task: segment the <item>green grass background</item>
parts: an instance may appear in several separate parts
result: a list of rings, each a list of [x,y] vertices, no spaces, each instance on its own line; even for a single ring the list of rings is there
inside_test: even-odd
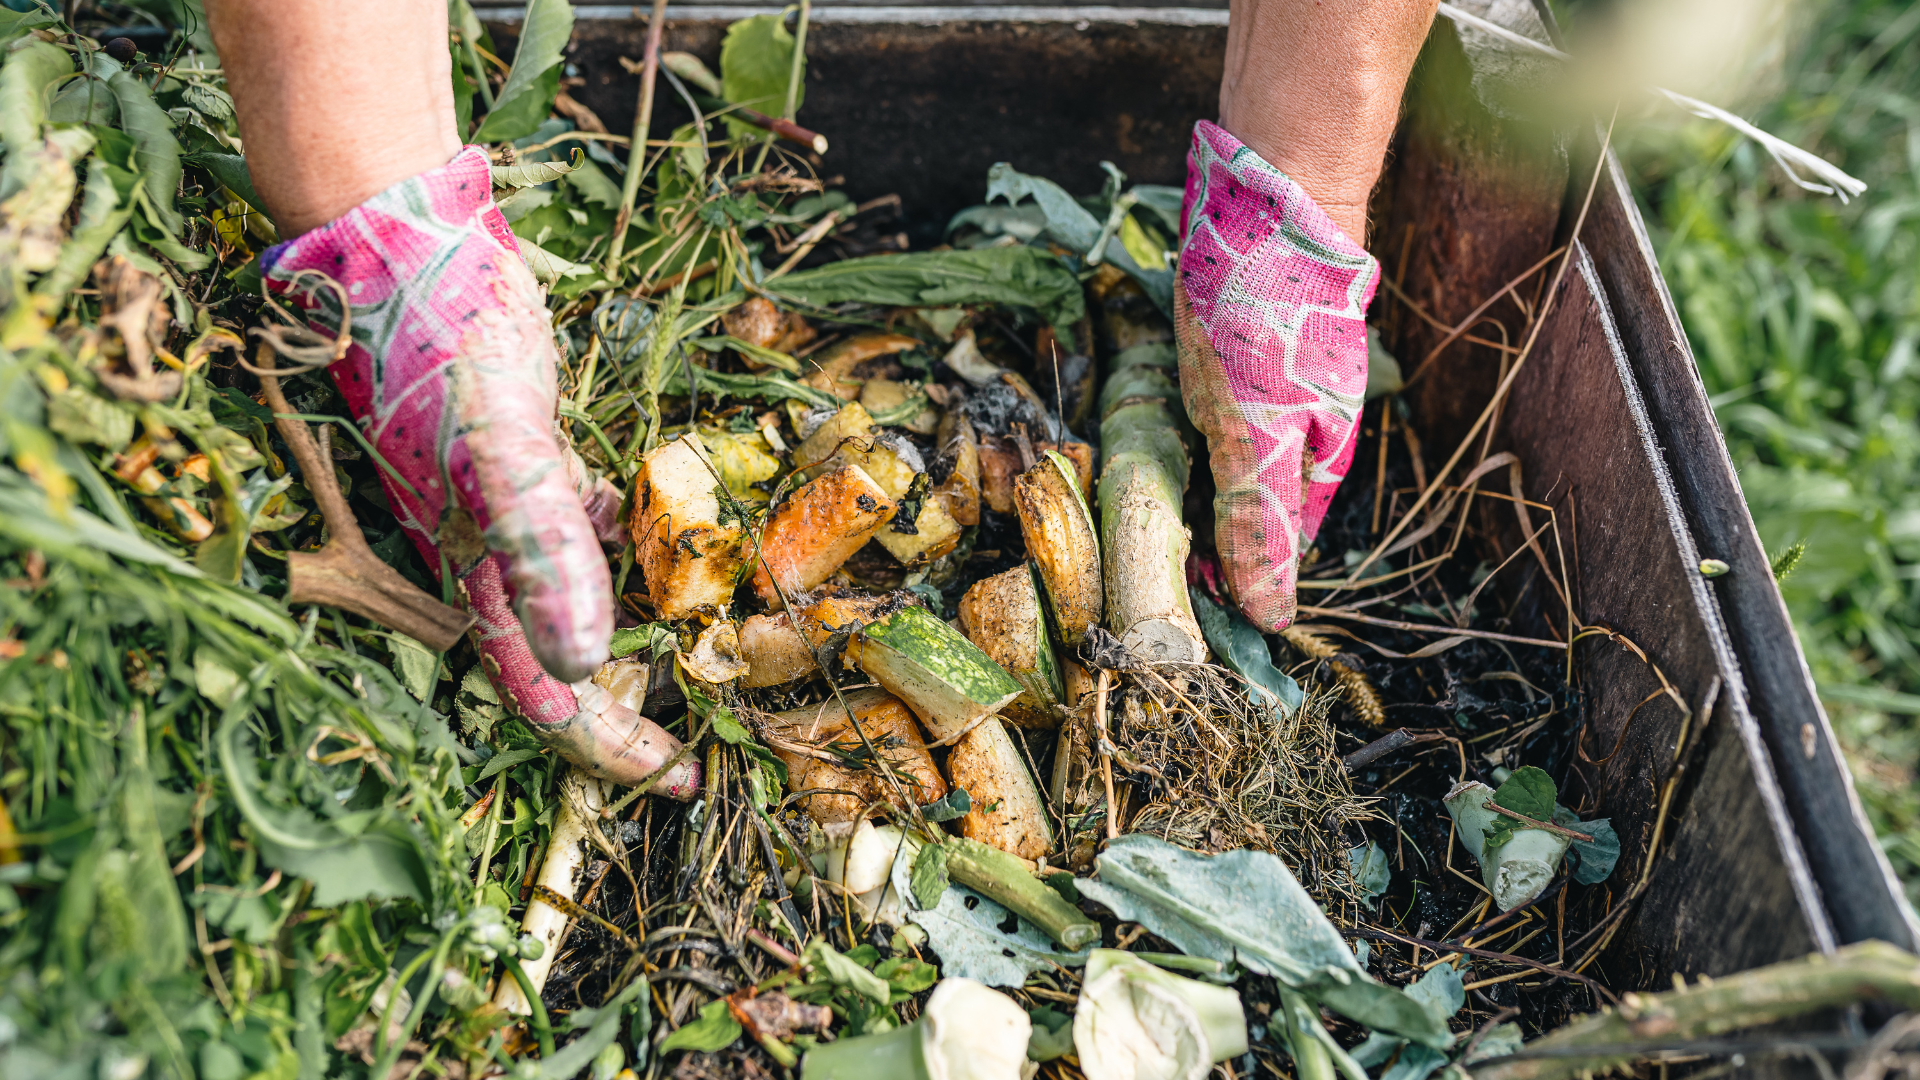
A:
[[[1774,557],[1803,540],[1806,554],[1781,585],[1826,707],[1845,746],[1863,803],[1911,897],[1920,897],[1920,794],[1914,783],[1920,756],[1920,5],[1906,0],[1856,0],[1805,5],[1793,13],[1779,39],[1784,48],[1762,81],[1775,89],[1733,108],[1763,128],[1834,161],[1872,186],[1850,204],[1797,189],[1761,148],[1714,123],[1673,119],[1631,125],[1621,147],[1762,540]]]

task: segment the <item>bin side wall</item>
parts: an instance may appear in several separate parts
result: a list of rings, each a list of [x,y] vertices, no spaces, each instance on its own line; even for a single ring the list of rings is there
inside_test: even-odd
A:
[[[1071,24],[964,23],[929,25],[823,23],[809,27],[807,96],[800,120],[818,125],[831,147],[814,167],[822,177],[843,175],[856,201],[898,193],[905,209],[904,227],[917,249],[937,243],[952,212],[981,201],[989,167],[999,160],[1058,182],[1071,191],[1098,191],[1106,178],[1099,161],[1110,159],[1135,183],[1183,184],[1190,129],[1197,118],[1215,116],[1225,47],[1225,28],[1095,23],[1080,31]],[[570,56],[589,81],[573,92],[615,132],[628,132],[635,116],[637,78],[624,72],[617,58],[643,55],[645,22],[580,22]],[[724,23],[670,23],[663,47],[718,57]],[[663,86],[651,127],[661,139],[692,116],[670,89]]]

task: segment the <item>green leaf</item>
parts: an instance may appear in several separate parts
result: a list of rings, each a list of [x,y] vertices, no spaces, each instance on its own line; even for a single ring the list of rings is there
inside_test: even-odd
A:
[[[1104,225],[1055,182],[1019,172],[1003,161],[989,169],[987,199],[1005,198],[1010,205],[1029,197],[1044,216],[1044,234],[1077,253],[1088,254],[1101,242]],[[1101,246],[1101,258],[1134,276],[1160,309],[1171,318],[1172,270],[1163,266],[1154,270],[1142,266],[1126,243],[1124,233],[1126,218]],[[1109,163],[1102,163],[1115,178],[1119,172]],[[1114,208],[1125,215],[1124,200]],[[1133,231],[1144,238],[1136,224]]]
[[[531,84],[515,97],[498,99],[495,108],[487,114],[473,137],[476,143],[504,142],[522,138],[534,132],[550,114],[552,103],[557,93],[562,70],[557,63],[533,78]]]
[[[731,711],[724,707],[717,707],[711,714],[710,721],[713,734],[729,745],[739,745],[744,742],[751,742],[752,738],[750,731],[742,725]]]
[[[921,807],[922,815],[928,823],[939,823],[960,818],[971,810],[972,800],[964,787],[956,787],[941,799]]]
[[[1406,988],[1406,994],[1422,1005],[1442,1026],[1465,1005],[1465,973],[1451,964],[1439,964]]]
[[[1046,933],[997,903],[962,886],[953,885],[945,889],[936,907],[912,913],[910,921],[924,929],[947,977],[966,977],[992,986],[1015,987],[1023,985],[1028,975],[1037,970],[1050,970],[1056,965],[1076,967],[1085,964],[1088,952],[1070,953],[1061,949]],[[999,928],[1013,918],[1015,929],[1011,934]]]
[[[611,656],[618,659],[644,650],[650,650],[652,659],[657,659],[677,648],[677,640],[672,630],[662,624],[650,623],[634,627],[615,630],[609,645]]]
[[[1086,314],[1083,293],[1077,278],[1059,259],[1040,249],[1020,245],[969,250],[929,251],[851,259],[788,275],[768,286],[771,292],[817,307],[850,301],[895,306],[937,307],[961,304],[1005,303],[1034,308],[1053,326],[1071,326]]]
[[[251,181],[250,171],[242,155],[218,153],[196,153],[185,156],[185,163],[206,170],[217,182],[242,199],[254,210],[265,214],[265,208]]]
[[[55,81],[74,72],[73,62],[66,52],[49,43],[37,41],[8,55],[0,72],[0,140],[7,152],[6,165],[0,175],[0,198],[8,197],[27,181],[23,170],[30,167],[32,150],[38,146],[46,119],[50,89]]]
[[[731,1013],[726,1000],[721,999],[709,1003],[700,1010],[697,1019],[671,1033],[658,1049],[661,1055],[678,1050],[688,1050],[707,1053],[719,1052],[743,1036],[743,1029]]]
[[[1390,884],[1391,874],[1388,857],[1378,843],[1370,839],[1365,844],[1349,850],[1348,855],[1350,868],[1354,882],[1360,889],[1366,902],[1371,904],[1384,894]]]
[[[1127,834],[1111,842],[1098,857],[1098,878],[1077,881],[1080,891],[1126,920],[1140,922],[1187,954],[1239,964],[1256,973],[1268,975],[1363,1024],[1438,1047],[1447,1046],[1452,1036],[1422,1006],[1399,989],[1371,981],[1338,931],[1277,856],[1246,848],[1211,856],[1191,852],[1145,834]]]
[[[1571,844],[1571,851],[1576,857],[1576,862],[1571,875],[1577,883],[1585,885],[1597,884],[1611,875],[1621,854],[1621,843],[1608,817],[1581,822],[1570,810],[1556,806],[1554,821],[1568,828],[1594,836],[1593,842],[1574,840]]]
[[[649,1008],[647,989],[651,984],[644,978],[636,978],[612,1000],[600,1006],[575,1010],[569,1017],[570,1030],[588,1029],[587,1033],[565,1045],[551,1059],[522,1059],[514,1064],[513,1080],[569,1080],[581,1074],[618,1040],[622,1019],[630,1005],[638,1005],[637,1012],[645,1017]],[[717,1006],[726,1023],[732,1023],[732,1035],[715,1047],[686,1046],[709,1052],[724,1048],[740,1035],[740,1026],[732,1019],[725,1000],[718,1000],[703,1008],[699,1019],[669,1036],[668,1043],[683,1032],[707,1022],[710,1010]]]
[[[5,47],[34,29],[59,27],[59,18],[46,9],[37,7],[27,11],[15,11],[0,7],[0,47]],[[0,106],[0,112],[4,112],[4,106]]]
[[[923,909],[933,909],[937,907],[950,884],[946,849],[943,844],[931,843],[923,847],[912,865],[910,876],[911,892],[918,906]]]
[[[813,970],[815,978],[820,978],[884,1006],[889,1000],[891,989],[883,979],[851,957],[840,953],[822,938],[816,937],[809,942],[801,957],[802,963]]]
[[[1101,231],[1101,222],[1060,186],[1050,180],[1021,173],[1005,162],[998,162],[989,169],[986,199],[990,205],[995,198],[1004,198],[1008,204],[1017,204],[1030,197],[1043,217],[1045,233],[1065,247],[1084,254],[1095,244]]]
[[[488,760],[473,782],[478,784],[506,770],[523,763],[540,757],[545,751],[541,749],[524,748],[500,752]]]
[[[616,210],[620,202],[620,187],[592,161],[584,161],[580,167],[566,176],[565,183],[574,188],[587,203],[599,205],[609,210]]]
[[[782,115],[794,57],[795,39],[784,27],[784,14],[753,16],[730,25],[723,43],[721,55],[722,96],[729,102],[776,117]],[[763,131],[729,117],[725,119],[731,133],[738,137],[764,137]],[[794,107],[797,112],[804,97],[804,57],[803,72]]]
[[[133,138],[136,148],[135,156],[156,223],[174,237],[181,232],[183,221],[175,205],[175,196],[182,178],[181,147],[173,135],[171,118],[152,99],[144,83],[122,70],[107,82],[120,109],[122,129]]]
[[[816,407],[837,408],[845,403],[829,392],[802,384],[783,374],[773,373],[758,375],[733,374],[701,369],[697,376],[702,394],[714,394],[720,397],[759,398],[775,401],[791,399]],[[684,396],[687,392],[686,373],[676,364],[661,387],[662,394]]]
[[[939,979],[938,967],[912,956],[903,956],[883,961],[874,968],[875,974],[886,981],[896,994],[913,994],[931,988]]]
[[[1546,771],[1534,766],[1522,766],[1494,791],[1493,801],[1500,806],[1539,821],[1552,821],[1555,810],[1556,786]]]
[[[1273,666],[1270,648],[1263,634],[1238,612],[1216,605],[1201,589],[1189,587],[1189,593],[1195,615],[1208,645],[1223,664],[1247,680],[1260,699],[1288,714],[1299,708],[1305,698],[1296,681]]]
[[[558,88],[564,49],[571,36],[574,23],[573,9],[567,0],[528,0],[522,23],[522,30],[512,67],[495,100],[495,104],[472,139],[482,143],[514,140],[532,133],[548,115]]]

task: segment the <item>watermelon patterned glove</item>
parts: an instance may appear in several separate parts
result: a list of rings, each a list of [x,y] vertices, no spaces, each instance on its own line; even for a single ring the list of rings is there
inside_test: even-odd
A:
[[[679,741],[587,681],[606,658],[613,622],[610,573],[600,544],[619,540],[619,492],[585,468],[557,430],[557,357],[549,316],[507,223],[492,201],[488,156],[469,146],[447,164],[396,185],[328,224],[266,251],[261,264],[269,288],[305,309],[314,328],[333,335],[341,322],[340,300],[313,272],[339,283],[348,299],[352,347],[329,370],[360,428],[406,483],[381,470],[381,482],[394,513],[430,568],[446,564],[458,576],[483,668],[504,702],[567,759],[593,776],[630,784],[653,772],[679,749]],[[685,798],[698,788],[698,765],[684,764],[662,777],[653,790]]]
[[[1368,381],[1365,312],[1378,282],[1378,263],[1331,221],[1298,184],[1218,126],[1204,121],[1197,124],[1190,157],[1174,298],[1182,396],[1191,419],[1208,441],[1215,484],[1216,541],[1228,589],[1247,617],[1264,631],[1276,631],[1294,620],[1298,558],[1310,543],[1353,456],[1355,427]]]

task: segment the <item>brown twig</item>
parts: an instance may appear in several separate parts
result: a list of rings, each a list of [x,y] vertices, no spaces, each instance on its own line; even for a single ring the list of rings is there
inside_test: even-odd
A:
[[[1594,840],[1593,836],[1575,831],[1553,823],[1533,818],[1502,806],[1489,799],[1483,802],[1483,808],[1519,821],[1528,827],[1536,828],[1572,839],[1590,843]]]
[[[1361,928],[1352,931],[1355,935],[1373,940],[1390,940],[1433,950],[1438,954],[1456,952],[1496,961],[1534,969],[1555,978],[1564,978],[1587,986],[1606,998],[1609,1002],[1618,1005],[1619,999],[1596,980],[1578,973],[1512,954],[1472,947],[1448,944],[1386,931]]]
[[[363,616],[415,639],[434,652],[447,652],[474,621],[472,614],[447,606],[425,593],[374,554],[336,480],[331,462],[324,461],[303,421],[295,418],[274,374],[260,374],[260,382],[279,431],[295,459],[328,527],[329,541],[317,552],[289,552],[287,602],[340,608]],[[274,372],[274,349],[263,341],[255,355],[260,372]]]
[[[1343,766],[1349,771],[1354,771],[1405,747],[1446,738],[1444,734],[1437,732],[1411,732],[1407,729],[1397,729],[1341,759]]]
[[[1480,631],[1383,619],[1343,610],[1302,605],[1297,609],[1302,617],[1343,619],[1373,625],[1413,632],[1433,633],[1451,637],[1469,637],[1557,649],[1569,648],[1565,643],[1547,639],[1528,638],[1488,631]]]

